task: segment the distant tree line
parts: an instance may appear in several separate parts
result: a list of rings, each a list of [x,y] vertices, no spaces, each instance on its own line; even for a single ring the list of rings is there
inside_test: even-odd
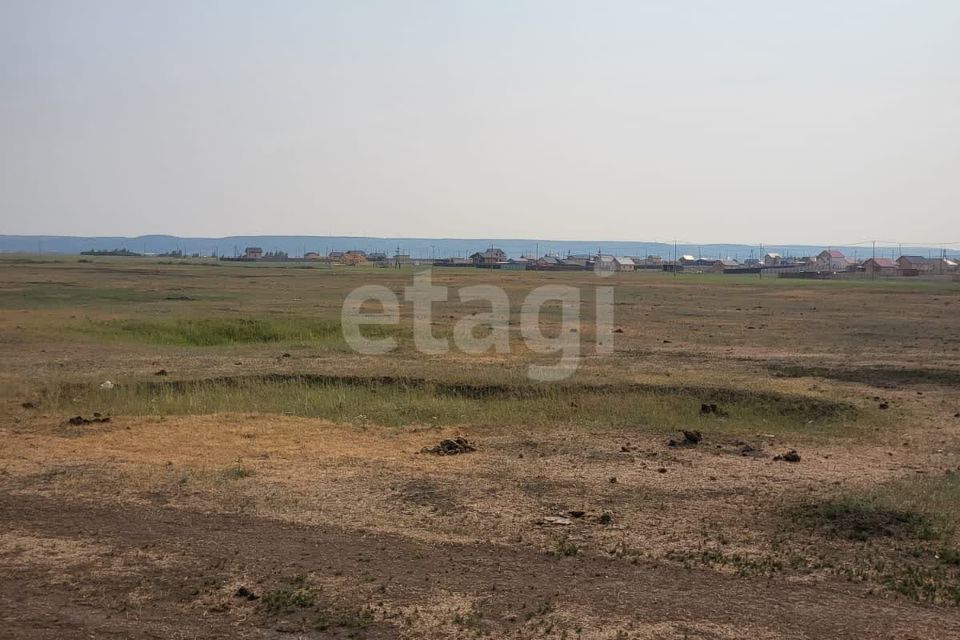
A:
[[[125,256],[129,257],[134,256],[138,257],[142,255],[124,248],[120,249],[104,250],[90,250],[81,252],[81,255],[90,256]]]

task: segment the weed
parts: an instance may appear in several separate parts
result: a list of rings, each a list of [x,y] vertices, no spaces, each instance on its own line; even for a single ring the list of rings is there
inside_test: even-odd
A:
[[[241,461],[239,458],[235,464],[225,469],[222,474],[225,479],[232,480],[237,480],[254,476],[256,473],[255,469],[243,466]]]
[[[938,554],[940,563],[948,565],[953,565],[960,566],[960,550],[953,548],[943,548]]]
[[[311,607],[315,604],[315,590],[306,586],[298,586],[294,585],[269,591],[263,595],[259,605],[260,609],[267,614],[276,616],[291,613],[299,609],[305,609]]]
[[[557,553],[562,556],[576,556],[579,552],[579,547],[566,536],[564,536],[557,541]]]

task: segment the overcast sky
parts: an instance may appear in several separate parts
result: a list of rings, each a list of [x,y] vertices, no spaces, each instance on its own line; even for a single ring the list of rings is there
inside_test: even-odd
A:
[[[655,240],[842,244],[872,239],[939,244],[960,240],[960,2],[953,0],[773,1],[769,0],[495,1],[262,1],[0,0],[0,233],[104,235],[167,233],[180,235],[287,234]]]

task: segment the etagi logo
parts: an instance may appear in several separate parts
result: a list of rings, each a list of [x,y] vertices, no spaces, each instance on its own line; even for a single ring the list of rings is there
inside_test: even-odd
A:
[[[551,284],[535,288],[524,297],[519,314],[519,333],[526,347],[537,355],[559,355],[558,361],[552,365],[530,364],[527,371],[528,378],[539,381],[558,381],[569,377],[576,371],[581,359],[581,289],[573,286]],[[456,289],[456,299],[465,304],[485,303],[489,310],[464,316],[456,322],[453,332],[453,344],[462,353],[479,355],[491,353],[510,354],[511,310],[509,297],[502,288],[492,285],[476,285]],[[400,321],[400,303],[395,293],[382,285],[366,285],[353,290],[344,301],[341,317],[343,335],[348,345],[356,352],[368,355],[386,354],[398,347],[395,337],[369,338],[361,335],[363,325],[398,325]],[[453,300],[449,287],[432,284],[432,273],[429,269],[414,274],[413,285],[404,289],[404,300],[413,305],[413,337],[416,351],[429,355],[444,354],[450,351],[450,340],[433,335],[433,304]],[[613,353],[614,286],[593,286],[595,301],[595,326],[596,354],[601,355]],[[541,311],[550,303],[560,308],[560,326],[557,335],[546,335],[540,323]],[[380,312],[368,311],[371,302],[380,304]],[[603,278],[611,273],[600,269],[595,272]]]

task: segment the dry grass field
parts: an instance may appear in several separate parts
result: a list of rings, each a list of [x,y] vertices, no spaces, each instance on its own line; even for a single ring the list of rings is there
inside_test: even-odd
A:
[[[403,305],[400,325],[374,327],[374,334],[396,338],[400,348],[382,357],[354,354],[340,335],[343,296],[362,284],[382,284],[401,294],[414,271],[115,259],[0,259],[0,443],[0,636],[24,638],[489,638],[622,639],[960,638],[960,283],[911,281],[812,282],[711,275],[544,273],[433,269],[433,282],[453,288],[490,283],[508,291],[515,314],[528,291],[545,283],[580,287],[584,318],[590,319],[595,286],[615,286],[614,353],[597,356],[590,321],[579,329],[583,363],[570,379],[553,383],[531,382],[526,365],[553,357],[531,352],[512,327],[511,354],[421,354],[413,343],[410,306]],[[435,305],[434,334],[449,337],[457,320],[474,310],[452,299]],[[440,456],[425,450],[453,437],[467,438],[476,451]],[[548,307],[540,317],[546,333],[557,332],[558,314]],[[701,432],[702,442],[685,442],[681,430]]]

